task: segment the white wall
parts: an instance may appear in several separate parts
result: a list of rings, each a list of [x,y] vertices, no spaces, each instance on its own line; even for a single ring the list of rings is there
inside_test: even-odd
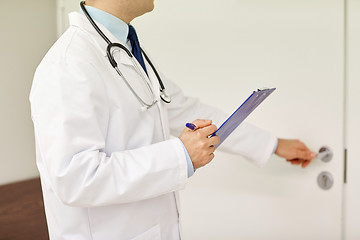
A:
[[[28,99],[33,76],[36,67],[46,52],[56,39],[56,9],[55,0],[37,0],[29,1],[21,0],[17,1],[9,0],[0,0],[0,27],[1,31],[0,60],[1,75],[0,86],[0,109],[1,113],[0,124],[0,150],[1,154],[0,161],[0,184],[3,184],[26,179],[38,176],[38,173],[35,162],[35,152],[33,130],[30,114],[30,105]]]
[[[80,0],[56,0],[57,12],[57,35],[59,36],[68,28],[69,24],[68,17],[68,13],[74,11],[78,11],[80,8]]]

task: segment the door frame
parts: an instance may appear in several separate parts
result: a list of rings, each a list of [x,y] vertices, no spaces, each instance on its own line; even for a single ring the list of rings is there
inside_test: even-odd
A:
[[[359,66],[360,60],[360,1],[356,0],[345,0],[345,31],[344,35],[345,41],[344,51],[345,55],[345,71],[344,75],[345,81],[345,144],[345,154],[346,158],[345,163],[344,193],[343,226],[343,240],[354,240],[360,238],[360,230],[359,226],[360,220],[360,161],[360,149],[359,145],[360,125],[360,98],[359,94],[360,90],[360,70]]]

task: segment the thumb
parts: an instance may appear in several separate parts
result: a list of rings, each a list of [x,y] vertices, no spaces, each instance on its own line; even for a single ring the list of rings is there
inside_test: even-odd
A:
[[[298,156],[296,157],[306,160],[311,160],[316,157],[316,153],[312,152],[309,150],[302,150],[304,151],[299,151]]]
[[[196,127],[196,129],[202,128],[208,126],[212,124],[212,120],[211,120],[198,119],[192,122]]]

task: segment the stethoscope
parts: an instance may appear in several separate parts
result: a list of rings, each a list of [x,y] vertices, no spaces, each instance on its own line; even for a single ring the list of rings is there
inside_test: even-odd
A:
[[[100,29],[91,17],[87,11],[85,7],[85,1],[81,1],[80,4],[82,10],[89,21],[102,38],[106,41],[108,45],[106,51],[109,61],[112,66],[123,80],[131,91],[143,106],[142,109],[145,110],[150,108],[155,105],[158,101],[156,98],[154,93],[144,73],[140,68],[139,64],[134,59],[133,55],[123,44],[119,43],[112,43]],[[115,49],[121,49],[127,53],[137,71],[146,85],[149,92],[153,99],[151,103],[146,103],[135,91],[131,86],[125,77],[121,72],[118,67],[113,55]],[[171,103],[171,97],[166,94],[165,88],[161,79],[159,75],[154,66],[144,51],[141,49],[142,52],[146,60],[149,64],[154,72],[158,80],[160,87],[160,98],[166,103]]]

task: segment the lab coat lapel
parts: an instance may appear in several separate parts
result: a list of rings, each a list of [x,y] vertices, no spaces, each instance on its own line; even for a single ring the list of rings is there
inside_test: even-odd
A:
[[[147,102],[151,102],[152,98],[150,97],[145,85],[140,74],[137,73],[134,65],[131,59],[124,50],[120,50],[120,48],[112,48],[112,54],[120,70],[126,78],[126,80],[131,87],[137,93]],[[87,32],[89,38],[93,40],[95,48],[94,51],[98,51],[102,54],[106,61],[107,65],[116,76],[118,74],[112,68],[108,59],[107,52],[107,48],[108,44],[100,35],[91,24],[85,16],[78,12],[73,12],[69,14],[70,25],[81,29]],[[96,22],[97,25],[110,41],[114,43],[119,41],[109,30],[102,25],[100,23]],[[126,47],[126,43],[122,45]],[[120,80],[121,78],[119,75],[118,77]]]
[[[102,52],[104,57],[108,58],[106,51],[108,44],[99,34],[84,15],[78,12],[73,12],[69,14],[70,25],[81,28],[88,32],[91,38],[94,39],[99,51]],[[150,85],[154,93],[155,98],[158,100],[158,104],[159,112],[161,120],[164,140],[169,138],[169,132],[167,129],[166,119],[164,119],[164,112],[160,98],[159,84],[156,76],[149,63],[146,60],[145,63],[148,73],[149,78],[145,79]],[[134,64],[136,64],[144,76],[146,76],[146,74],[136,59],[136,58],[131,59],[126,52],[118,48],[114,48],[112,53],[118,65],[119,69],[123,68],[123,67],[127,68],[129,67],[136,71],[136,68]],[[141,76],[138,72],[137,77],[129,75],[130,71],[123,69],[125,74],[128,75],[127,80],[132,87],[139,90],[139,92],[143,91],[147,91],[144,86],[140,86],[142,81]],[[95,21],[100,29],[107,37],[110,41],[115,43],[120,41],[106,28],[101,24]],[[121,43],[126,47],[128,46],[124,43]]]
[[[72,26],[80,27],[81,28],[88,32],[95,41],[99,50],[103,53],[104,57],[108,58],[106,52],[108,44],[107,43],[99,34],[91,24],[85,16],[78,12],[73,12],[69,14],[70,24]],[[125,52],[126,51],[120,51],[118,55],[119,55],[117,59],[117,63],[120,64],[128,65],[134,67],[132,61],[129,57]],[[111,42],[115,43],[119,43],[120,41],[106,28],[101,24],[95,21],[95,22],[100,29],[107,37]],[[121,43],[126,47],[127,47],[125,43]],[[116,49],[115,52],[117,51]]]
[[[160,85],[155,73],[148,62],[149,61],[145,61],[145,65],[148,73],[149,79],[155,95],[157,102],[157,106],[159,110],[159,112],[161,124],[163,136],[163,140],[166,140],[170,138],[170,134],[169,129],[167,122],[168,120],[166,117],[164,106],[163,107],[164,104],[160,97]]]

